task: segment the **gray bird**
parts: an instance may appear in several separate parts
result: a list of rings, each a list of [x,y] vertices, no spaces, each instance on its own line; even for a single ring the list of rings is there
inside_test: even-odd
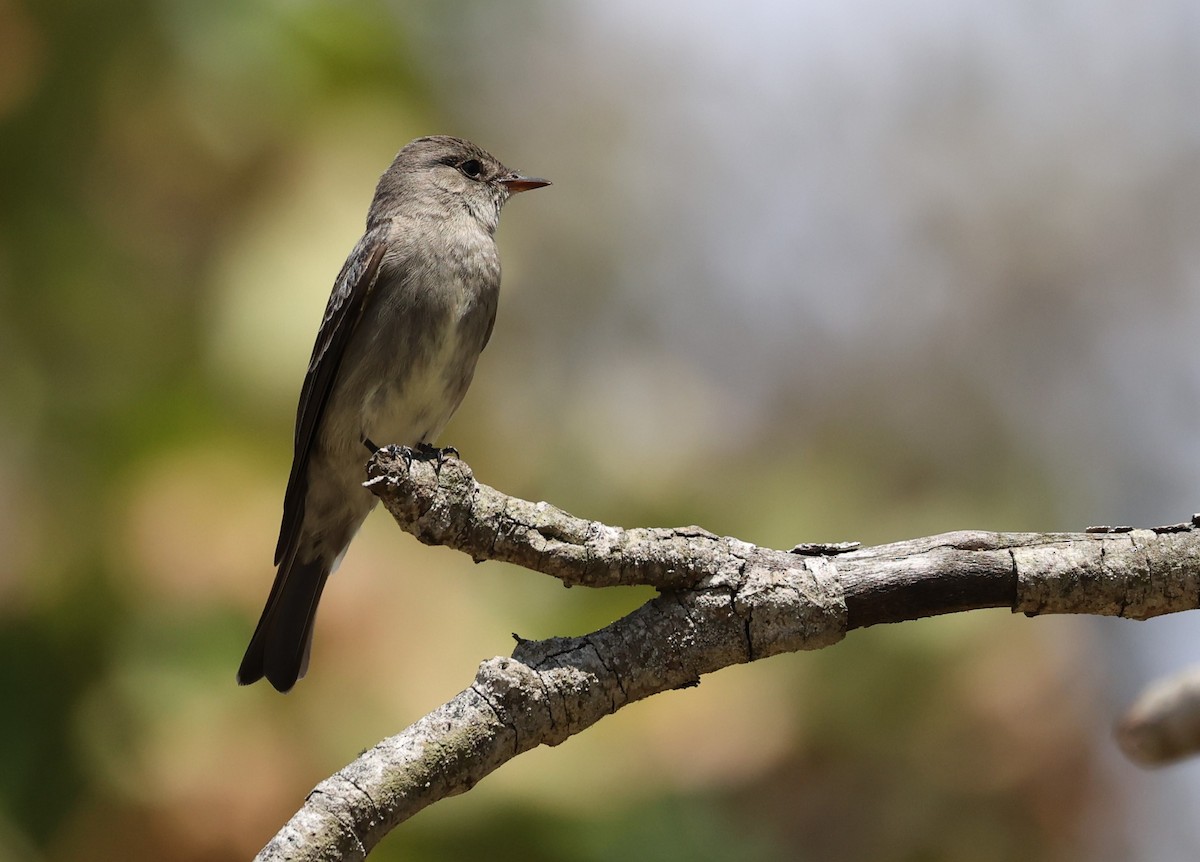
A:
[[[363,485],[365,462],[375,443],[425,447],[434,440],[462,401],[495,323],[501,268],[494,238],[502,205],[515,193],[550,185],[547,180],[521,176],[469,141],[443,136],[418,138],[402,148],[379,181],[368,214],[365,233],[345,262],[328,301],[299,399],[293,459],[275,557],[277,573],[261,617],[239,669],[237,682],[249,685],[265,676],[278,691],[288,691],[307,670],[317,607],[324,585],[377,500]]]

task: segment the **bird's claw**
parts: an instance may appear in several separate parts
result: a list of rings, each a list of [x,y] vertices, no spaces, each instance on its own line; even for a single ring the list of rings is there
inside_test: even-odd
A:
[[[414,460],[435,461],[435,474],[440,475],[441,467],[452,454],[456,459],[461,457],[457,449],[450,447],[439,448],[426,443],[420,443],[412,447],[394,444],[382,448],[391,459],[403,461],[406,471],[410,471]],[[371,444],[369,440],[364,438],[364,444],[370,448]],[[380,451],[377,446],[372,452]]]
[[[805,556],[831,556],[853,552],[862,546],[859,542],[851,541],[847,542],[828,542],[800,543],[793,547],[789,553]]]
[[[408,447],[396,444],[391,444],[381,448],[390,459],[404,462],[406,471],[410,471],[412,463],[414,459],[414,451]]]
[[[416,451],[423,457],[435,460],[435,474],[439,476],[442,467],[451,454],[456,458],[461,458],[460,454],[454,446],[438,447],[422,442],[416,447]]]

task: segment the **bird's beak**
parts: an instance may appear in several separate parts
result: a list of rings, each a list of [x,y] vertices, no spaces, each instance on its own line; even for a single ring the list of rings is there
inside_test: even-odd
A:
[[[510,194],[514,194],[547,186],[551,184],[549,180],[533,177],[527,177],[514,174],[500,180]]]

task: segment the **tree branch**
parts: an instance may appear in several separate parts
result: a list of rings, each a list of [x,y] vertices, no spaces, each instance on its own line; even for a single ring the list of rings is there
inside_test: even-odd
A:
[[[467,464],[456,458],[428,457],[381,449],[368,466],[368,485],[402,527],[424,542],[454,548],[476,559],[512,562],[578,586],[651,585],[661,594],[615,623],[583,637],[519,642],[511,658],[485,660],[470,687],[396,736],[383,741],[315,788],[302,808],[258,856],[259,860],[360,860],[393,828],[438,799],[462,793],[508,760],[541,744],[554,746],[628,704],[666,690],[696,685],[702,674],[779,653],[830,646],[851,629],[985,607],[1008,607],[1027,614],[1081,613],[1143,618],[1200,607],[1200,530],[1196,521],[1154,529],[1096,528],[1084,533],[1014,533],[958,532],[847,552],[840,546],[804,546],[801,553],[768,549],[696,528],[626,530],[577,518],[550,505],[516,499],[476,482]]]

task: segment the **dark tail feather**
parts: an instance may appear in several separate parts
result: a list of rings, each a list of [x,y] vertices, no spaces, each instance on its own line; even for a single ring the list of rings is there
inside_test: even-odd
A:
[[[279,569],[262,615],[238,671],[237,678],[240,685],[247,685],[265,677],[280,692],[287,692],[307,670],[315,616],[320,597],[333,563],[321,559],[300,563],[293,558],[285,560]]]

